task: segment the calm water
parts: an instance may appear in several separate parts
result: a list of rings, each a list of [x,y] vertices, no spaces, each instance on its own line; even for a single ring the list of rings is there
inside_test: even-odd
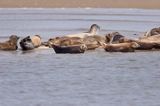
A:
[[[32,51],[24,52],[20,50],[9,52],[0,51],[0,106],[160,106],[160,51],[141,52],[131,53],[107,53],[100,49],[93,51],[89,51],[84,54],[55,54],[52,49],[40,49]],[[91,9],[86,9],[0,9],[0,38],[4,39],[12,34],[16,34],[22,37],[29,35],[40,34],[45,41],[50,37],[57,36],[85,31],[89,28],[91,24],[95,23],[101,26],[101,34],[103,34],[114,31],[118,31],[127,36],[134,38],[148,30],[154,27],[160,27],[160,10],[127,9]]]

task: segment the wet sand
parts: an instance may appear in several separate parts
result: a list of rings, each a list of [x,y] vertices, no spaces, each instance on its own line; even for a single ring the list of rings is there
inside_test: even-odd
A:
[[[21,8],[25,7],[34,8],[75,8],[79,7],[83,8],[86,7],[103,8],[149,8],[153,9],[160,8],[160,0],[0,0],[0,7],[3,8]]]

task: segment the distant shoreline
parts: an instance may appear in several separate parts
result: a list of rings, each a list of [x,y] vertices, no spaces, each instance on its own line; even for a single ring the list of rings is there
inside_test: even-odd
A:
[[[160,9],[160,0],[0,0],[0,8],[88,8],[86,7],[93,8],[133,8],[150,9]]]

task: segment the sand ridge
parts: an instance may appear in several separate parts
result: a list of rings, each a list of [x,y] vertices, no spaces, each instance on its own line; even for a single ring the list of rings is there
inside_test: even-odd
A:
[[[0,8],[21,8],[25,7],[34,8],[75,8],[80,7],[82,8],[87,7],[104,8],[148,8],[159,9],[160,7],[160,0],[0,0]]]

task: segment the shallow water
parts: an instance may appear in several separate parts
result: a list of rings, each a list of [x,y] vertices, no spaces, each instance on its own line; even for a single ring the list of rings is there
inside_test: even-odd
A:
[[[160,57],[159,55],[160,51],[156,51],[144,52],[146,51],[131,53],[107,53],[100,49],[93,51],[88,51],[84,54],[55,54],[52,49],[40,49],[31,51],[23,52],[19,50],[11,52],[0,51],[0,106],[159,106],[160,104],[159,97],[160,99]],[[127,36],[135,38],[149,29],[160,26],[160,10],[126,9],[0,9],[0,36],[2,40],[12,34],[16,34],[22,37],[35,34],[40,34],[45,41],[50,37],[55,36],[61,36],[67,34],[85,31],[89,28],[91,24],[95,23],[101,26],[101,35],[113,31],[119,31]]]

